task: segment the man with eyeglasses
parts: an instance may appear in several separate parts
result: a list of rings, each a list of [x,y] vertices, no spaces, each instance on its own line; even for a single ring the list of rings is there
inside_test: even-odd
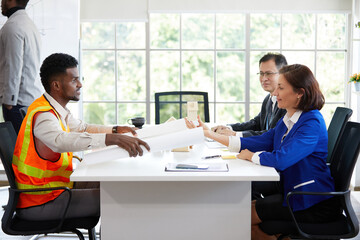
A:
[[[261,112],[254,118],[247,122],[231,124],[227,126],[220,125],[212,128],[212,131],[216,132],[223,135],[232,136],[247,137],[255,135],[260,135],[270,129],[275,127],[279,119],[280,119],[286,114],[286,110],[277,108],[277,104],[276,97],[272,94],[277,86],[278,82],[279,74],[279,69],[287,64],[286,58],[282,54],[276,53],[268,53],[262,57],[259,62],[259,68],[260,72],[258,73],[261,85],[263,89],[269,93],[265,98],[262,103]]]

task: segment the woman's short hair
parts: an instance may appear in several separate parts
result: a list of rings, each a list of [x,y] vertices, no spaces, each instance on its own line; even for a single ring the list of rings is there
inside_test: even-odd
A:
[[[297,107],[300,110],[304,111],[308,111],[316,109],[320,110],[323,106],[325,102],[325,99],[320,89],[319,85],[312,72],[307,66],[299,64],[292,64],[294,65],[283,66],[279,71],[293,88],[294,92],[300,93],[303,92],[303,96],[301,98]]]

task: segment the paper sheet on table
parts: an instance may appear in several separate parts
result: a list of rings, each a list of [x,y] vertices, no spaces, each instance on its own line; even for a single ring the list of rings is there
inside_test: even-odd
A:
[[[203,128],[195,128],[193,129],[188,129],[159,136],[151,137],[144,139],[148,144],[150,146],[151,152],[155,152],[165,150],[170,150],[176,148],[202,143],[204,140]],[[129,153],[125,150],[117,146],[111,146],[101,150],[92,152],[85,155],[83,162],[86,164],[95,164],[116,159],[129,157]],[[142,146],[145,155],[149,152]]]
[[[226,148],[226,146],[220,143],[215,141],[213,142],[205,141],[206,146],[210,149],[222,148]]]
[[[176,120],[157,125],[153,126],[146,127],[142,129],[136,130],[138,136],[137,137],[141,139],[146,139],[150,137],[158,136],[181,131],[188,130],[184,119],[178,119],[180,120]],[[125,135],[132,136],[132,134],[130,133],[125,133]]]

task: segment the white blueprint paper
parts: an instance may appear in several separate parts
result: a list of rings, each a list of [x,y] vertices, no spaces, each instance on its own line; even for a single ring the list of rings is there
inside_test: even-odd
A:
[[[158,136],[151,137],[147,136],[145,140],[148,144],[150,146],[151,152],[155,152],[165,150],[170,150],[176,148],[185,147],[191,145],[202,143],[204,139],[203,129],[201,128],[187,129],[182,131],[178,131]],[[123,158],[129,157],[129,153],[125,150],[117,146],[110,146],[102,150],[96,151],[86,154],[83,161],[87,164],[93,164]],[[148,151],[142,146],[145,155]]]
[[[188,129],[187,127],[184,119],[178,119],[180,120],[176,120],[161,124],[153,126],[149,126],[142,129],[136,130],[138,136],[137,137],[141,139],[145,139],[151,137],[163,135],[174,132],[183,131]],[[125,135],[132,136],[132,134],[130,133],[125,133]]]

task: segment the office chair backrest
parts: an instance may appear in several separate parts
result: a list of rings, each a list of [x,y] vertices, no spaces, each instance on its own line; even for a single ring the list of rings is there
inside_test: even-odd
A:
[[[28,107],[26,106],[19,109],[19,110],[22,117],[24,119],[26,115]]]
[[[342,107],[337,107],[329,125],[328,130],[328,152],[327,163],[331,163],[333,158],[333,151],[336,146],[343,131],[346,123],[351,116],[353,112],[351,109]]]
[[[209,123],[209,111],[208,94],[207,92],[185,91],[173,91],[171,92],[161,92],[155,93],[155,123],[158,124],[163,123],[171,117],[173,116],[177,119],[179,119],[187,116],[186,105],[188,101],[198,101],[198,113],[202,120]]]
[[[333,159],[330,166],[331,174],[333,176],[335,184],[335,191],[345,191],[349,189],[350,182],[355,165],[359,154],[360,148],[360,123],[352,122],[347,122],[345,126],[344,130],[340,137],[339,143],[335,149],[334,148]]]
[[[0,157],[6,173],[9,183],[11,188],[16,188],[15,182],[15,178],[12,166],[12,161],[14,149],[16,142],[17,136],[15,131],[11,122],[4,122],[0,123]]]

